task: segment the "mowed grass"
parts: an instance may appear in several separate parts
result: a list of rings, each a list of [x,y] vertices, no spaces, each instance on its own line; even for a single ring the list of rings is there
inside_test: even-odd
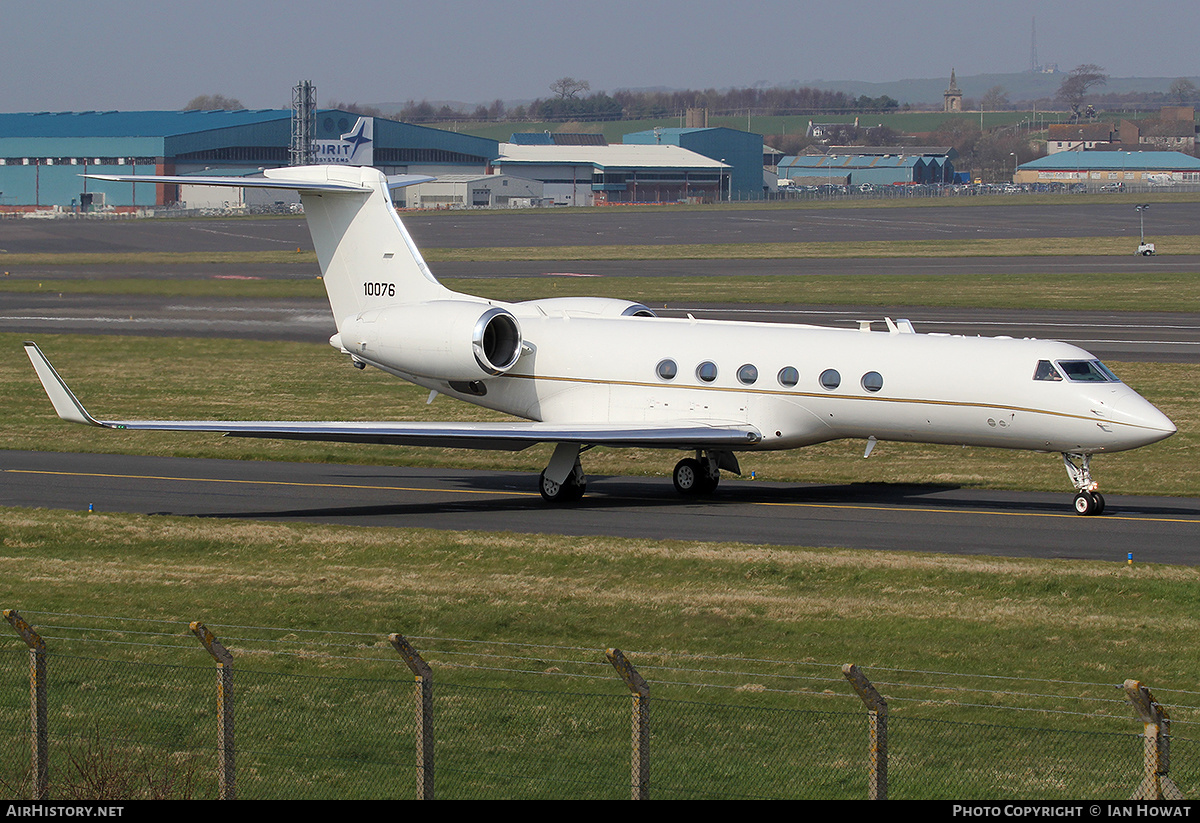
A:
[[[504,419],[501,415],[444,397],[427,406],[428,392],[374,370],[354,370],[345,356],[322,344],[202,339],[38,335],[36,340],[91,413],[103,419],[473,420]],[[0,389],[8,400],[0,406],[0,448],[17,449],[498,469],[538,472],[549,462],[548,445],[513,453],[257,440],[192,434],[101,430],[58,420],[21,347],[23,336],[0,334]],[[1058,456],[1001,450],[881,442],[868,460],[862,460],[862,442],[841,441],[794,451],[745,454],[741,459],[742,470],[775,481],[921,483],[1065,492],[1070,488]],[[1098,457],[1092,465],[1106,493],[1192,496],[1200,486],[1200,473],[1193,458],[1200,438],[1200,367],[1193,364],[1112,363],[1118,375],[1172,418],[1180,431],[1168,440],[1143,449]],[[668,475],[679,454],[655,450],[597,449],[585,455],[585,470],[592,475]]]
[[[1125,236],[1083,237],[801,242],[552,245],[500,247],[424,248],[421,253],[429,263],[448,262],[706,259],[710,260],[852,258],[1080,256],[1123,256],[1133,254],[1137,241]],[[0,263],[6,272],[19,274],[23,268],[99,266],[155,266],[288,264],[316,266],[315,251],[288,251],[75,253],[21,253],[0,255]],[[1190,235],[1168,236],[1147,236],[1163,255],[1200,255],[1200,237]]]
[[[605,647],[620,647],[651,683],[655,796],[715,793],[861,798],[866,790],[866,714],[839,672],[843,662],[862,666],[891,703],[895,797],[1112,796],[1113,778],[1091,773],[1084,762],[1116,764],[1118,792],[1139,780],[1138,722],[1112,686],[1132,677],[1150,685],[1175,719],[1173,775],[1187,793],[1196,788],[1189,721],[1200,660],[1184,640],[1200,629],[1200,569],[1078,560],[1026,560],[630,539],[347,527],[9,509],[0,522],[0,599],[49,636],[55,740],[95,728],[174,753],[190,752],[200,765],[199,791],[212,795],[213,662],[186,630],[188,621],[202,620],[234,654],[241,797],[367,797],[412,795],[411,677],[386,643],[392,631],[408,636],[434,667],[439,796],[628,796],[629,695],[603,657]],[[24,650],[12,634],[0,643],[7,683],[0,709],[14,729],[29,709]],[[1028,742],[1064,738],[1040,728],[1123,734],[1126,750],[1089,751],[1075,735],[1068,755],[1024,750]],[[1072,778],[1041,787],[1042,770],[1067,767]]]
[[[1068,306],[1077,311],[1200,311],[1200,272],[1113,273],[1105,272],[1060,274],[861,275],[653,277],[581,277],[561,276],[443,279],[448,288],[500,301],[513,302],[549,297],[590,296],[635,300],[650,306],[714,304],[773,304],[960,307],[965,308],[1044,308]],[[22,278],[0,281],[0,292],[61,294],[147,295],[230,299],[326,299],[321,278],[231,280],[189,277],[184,274],[160,279],[120,278]]]
[[[243,628],[225,631],[230,646],[252,626],[365,634],[348,642],[379,647],[391,631],[415,638],[467,638],[488,643],[542,644],[595,650],[598,663],[607,645],[645,656],[667,653],[878,666],[1110,683],[1134,676],[1159,685],[1192,688],[1200,678],[1200,654],[1164,638],[1192,636],[1200,627],[1200,569],[1080,560],[1006,559],[716,543],[352,527],[9,509],[0,523],[0,598],[6,608],[18,608],[36,625],[38,612],[204,623]],[[263,656],[253,667],[297,669],[295,660],[273,662]]]

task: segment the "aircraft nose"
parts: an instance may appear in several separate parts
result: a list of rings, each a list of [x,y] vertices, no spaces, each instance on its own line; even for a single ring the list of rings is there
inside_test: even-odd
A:
[[[1115,419],[1126,425],[1125,435],[1138,446],[1147,445],[1165,439],[1178,431],[1175,424],[1157,408],[1139,395],[1132,391],[1117,400],[1112,404]]]

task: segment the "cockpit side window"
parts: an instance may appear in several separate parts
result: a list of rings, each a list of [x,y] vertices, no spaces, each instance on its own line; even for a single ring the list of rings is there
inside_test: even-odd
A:
[[[1062,381],[1063,377],[1057,370],[1051,362],[1047,360],[1039,360],[1033,378],[1036,381]]]
[[[1109,382],[1111,373],[1097,361],[1087,361],[1083,360],[1067,361],[1060,360],[1056,363],[1066,375],[1068,379],[1074,382]]]
[[[1111,382],[1122,382],[1119,378],[1099,360],[1092,361],[1094,365],[1102,371],[1108,378]]]

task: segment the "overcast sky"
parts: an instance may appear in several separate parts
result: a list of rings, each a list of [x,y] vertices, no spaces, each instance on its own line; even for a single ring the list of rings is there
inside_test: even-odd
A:
[[[223,94],[253,108],[289,108],[291,87],[302,78],[314,82],[321,107],[333,100],[364,103],[449,100],[476,103],[550,96],[549,83],[565,75],[588,81],[593,92],[632,88],[692,88],[789,85],[820,79],[877,81],[948,76],[952,66],[960,76],[1025,71],[1030,65],[1031,25],[1036,17],[1038,58],[1066,70],[1082,63],[1098,63],[1112,76],[1200,76],[1200,3],[1156,0],[1115,6],[1084,2],[965,0],[844,0],[837,4],[762,0],[744,5],[713,0],[421,0],[328,0],[167,2],[144,0],[0,0],[0,111],[32,111],[178,109],[199,94]]]

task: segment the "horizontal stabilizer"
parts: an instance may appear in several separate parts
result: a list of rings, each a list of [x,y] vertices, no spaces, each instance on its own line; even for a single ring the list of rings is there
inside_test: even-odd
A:
[[[337,178],[331,175],[322,174],[326,169],[339,167],[289,167],[265,170],[265,177],[242,177],[158,175],[131,175],[87,174],[82,176],[92,179],[114,182],[167,184],[286,190],[321,193],[354,192],[368,193],[374,188],[366,178],[361,182]],[[427,175],[395,175],[386,178],[388,189],[395,189],[437,179]]]

